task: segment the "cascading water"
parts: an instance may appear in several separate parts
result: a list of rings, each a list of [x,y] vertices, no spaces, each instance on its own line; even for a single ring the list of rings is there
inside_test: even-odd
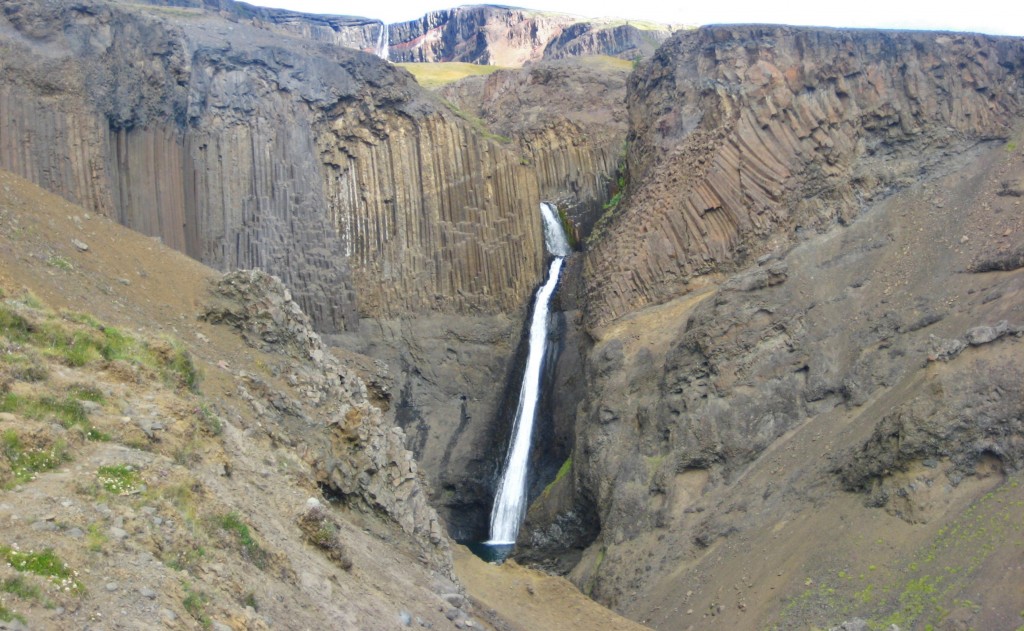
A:
[[[389,29],[387,23],[382,23],[381,29],[378,36],[375,53],[377,56],[387,61],[389,60]]]
[[[537,405],[540,394],[540,381],[547,342],[549,305],[557,283],[564,257],[569,254],[570,248],[554,208],[548,204],[542,202],[541,209],[543,220],[546,249],[555,257],[550,265],[546,282],[537,292],[529,332],[528,355],[512,431],[512,440],[505,463],[505,468],[491,514],[490,539],[486,544],[493,546],[509,546],[514,543],[526,509],[526,485],[529,450]]]

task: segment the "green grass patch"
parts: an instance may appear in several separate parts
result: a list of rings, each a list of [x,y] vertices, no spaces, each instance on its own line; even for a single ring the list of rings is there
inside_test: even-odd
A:
[[[26,552],[20,550],[15,546],[0,546],[0,556],[16,571],[33,574],[40,576],[48,580],[65,592],[80,593],[84,591],[84,587],[76,578],[77,572],[71,570],[66,563],[62,561],[52,549],[48,548],[39,552],[31,550]]]
[[[65,271],[70,271],[74,269],[73,265],[68,260],[61,256],[57,255],[53,255],[48,258],[47,263],[49,266]]]
[[[108,540],[108,538],[98,523],[92,523],[87,528],[86,538],[87,549],[92,552],[98,552],[102,551],[105,544]]]
[[[428,89],[435,89],[461,79],[472,76],[486,76],[504,68],[500,66],[486,65],[458,62],[442,62],[438,63],[400,63],[396,65],[410,72],[421,86]]]
[[[128,465],[101,466],[97,472],[97,481],[109,492],[118,495],[130,494],[141,486],[142,480],[138,472]]]
[[[41,313],[25,312],[29,299],[20,301],[8,301],[0,305],[0,334],[15,343],[32,346],[45,356],[72,367],[82,367],[97,361],[123,361],[152,370],[161,376],[167,384],[196,391],[201,376],[188,351],[178,342],[170,340],[144,341],[115,327],[105,326],[91,316],[67,311],[57,314],[46,310]]]
[[[250,529],[238,513],[234,511],[216,518],[216,525],[234,537],[242,552],[242,556],[260,568],[266,567],[267,555],[252,536]]]
[[[0,605],[0,621],[9,622],[16,620],[24,625],[28,623],[25,617],[21,615],[1,604]]]
[[[559,219],[569,244],[572,249],[576,249],[578,245],[578,240],[576,236],[575,227],[565,210],[560,207],[556,207]]]
[[[42,601],[42,593],[38,586],[30,583],[22,576],[16,576],[0,581],[0,591],[11,594],[25,600]]]
[[[81,403],[72,396],[66,396],[62,399],[49,396],[35,397],[24,396],[13,393],[7,393],[0,401],[0,412],[6,412],[15,413],[27,418],[40,421],[55,420],[67,429],[80,428],[88,440],[94,440],[105,441],[111,439],[108,435],[95,428],[89,421],[87,413]]]
[[[188,583],[184,584],[185,596],[182,603],[187,613],[205,628],[209,628],[212,624],[211,620],[206,612],[206,607],[209,601],[209,597],[203,592],[194,590]]]
[[[31,349],[24,349],[28,352],[0,352],[0,375],[5,375],[16,380],[31,383],[45,381],[49,376],[49,371],[42,358]]]
[[[35,478],[38,473],[51,470],[70,459],[65,442],[59,441],[45,448],[28,448],[24,446],[20,437],[14,430],[6,430],[0,437],[0,447],[8,460],[14,477],[13,484],[25,483]]]

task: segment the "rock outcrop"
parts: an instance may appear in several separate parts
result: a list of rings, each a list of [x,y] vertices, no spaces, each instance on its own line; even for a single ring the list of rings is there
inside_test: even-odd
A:
[[[770,26],[708,27],[676,33],[633,77],[630,84],[629,202],[616,220],[620,228],[596,245],[586,257],[592,319],[604,323],[647,304],[656,304],[687,290],[688,284],[716,271],[733,271],[793,238],[799,231],[820,230],[853,220],[865,203],[914,181],[928,164],[985,139],[1007,137],[1021,109],[1021,40],[977,35],[826,30]]]
[[[319,42],[372,52],[376,50],[385,25],[379,20],[351,16],[312,14],[259,6],[233,0],[140,0],[145,4],[165,8],[170,13],[191,9],[195,10],[197,16],[206,11],[213,11],[232,22],[241,22],[269,30],[275,30]]]
[[[384,513],[400,525],[405,532],[417,538],[435,565],[441,570],[451,573],[450,550],[435,511],[429,505],[412,452],[406,450],[403,430],[386,422],[380,409],[370,404],[365,382],[333,357],[280,280],[260,271],[241,271],[224,275],[211,290],[212,296],[200,317],[211,324],[225,324],[237,329],[245,341],[255,348],[293,358],[287,380],[302,393],[304,401],[292,400],[255,375],[248,375],[247,384],[239,387],[240,395],[282,424],[282,440],[296,440],[302,457],[309,463],[322,486],[354,507]]]
[[[427,13],[417,20],[389,25],[391,60],[398,62],[463,62],[518,67],[533,61],[585,55],[610,55],[631,59],[649,56],[670,33],[667,25],[645,25],[641,28],[622,21],[590,20],[573,15],[534,11],[504,6],[474,5]]]
[[[542,248],[539,222],[533,209],[539,197],[534,173],[512,152],[484,136],[419,90],[408,74],[372,56],[218,18],[93,2],[65,2],[43,7],[31,2],[5,4],[0,115],[0,165],[98,213],[110,215],[219,269],[259,267],[282,277],[322,331],[354,327],[358,316],[394,316],[414,312],[492,313],[522,307],[540,271]]]
[[[590,57],[536,62],[522,69],[498,71],[485,77],[470,77],[439,89],[440,96],[480,118],[492,132],[511,138],[518,148],[522,160],[536,171],[541,198],[555,203],[571,218],[579,237],[586,236],[602,212],[602,207],[609,199],[624,152],[627,129],[625,102],[627,78],[632,69],[632,63],[605,57]]]

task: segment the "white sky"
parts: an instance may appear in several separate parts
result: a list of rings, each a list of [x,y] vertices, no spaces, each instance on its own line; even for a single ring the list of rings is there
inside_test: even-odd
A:
[[[700,0],[684,3],[667,0],[628,0],[616,2],[603,2],[599,0],[514,0],[494,3],[575,14],[590,17],[618,17],[677,24],[743,23],[778,23],[846,27],[901,28],[970,31],[994,34],[1024,36],[1024,4],[1019,0],[930,0],[796,0],[777,2],[762,0]],[[375,18],[390,23],[415,19],[428,11],[473,3],[469,0],[396,0],[371,2],[356,0],[247,0],[251,3],[313,13],[325,13]]]

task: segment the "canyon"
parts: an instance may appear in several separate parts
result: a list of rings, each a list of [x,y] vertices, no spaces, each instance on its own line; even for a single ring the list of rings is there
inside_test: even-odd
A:
[[[425,612],[467,571],[478,624],[520,628],[485,582],[505,580],[448,551],[449,541],[484,541],[515,409],[531,296],[547,266],[538,202],[556,203],[573,244],[554,298],[552,336],[526,488],[530,505],[506,579],[540,585],[519,563],[562,575],[593,600],[651,629],[826,628],[838,625],[1012,629],[1020,626],[1020,524],[1024,522],[1024,397],[1020,345],[1024,330],[1024,39],[967,34],[727,25],[675,31],[496,7],[460,7],[394,26],[360,18],[312,16],[230,2],[5,1],[0,19],[0,168],[81,208],[61,210],[49,223],[75,232],[62,216],[108,218],[149,238],[163,257],[176,250],[220,272],[257,269],[277,277],[192,271],[190,295],[187,311],[162,317],[182,333],[194,324],[237,362],[260,362],[209,393],[247,392],[271,443],[308,468],[302,493],[318,487],[382,542],[420,557],[415,602]],[[509,67],[426,91],[403,69],[373,54],[385,26],[392,61],[464,61]],[[5,290],[21,282],[59,302],[46,262],[12,238]],[[110,270],[101,285],[145,301],[153,282]],[[291,379],[285,361],[229,349],[224,324],[260,353],[281,352],[306,367]],[[391,602],[378,593],[353,621],[363,629],[401,626],[370,621]],[[319,594],[357,589],[319,569],[306,583]],[[201,348],[192,350],[218,376],[217,354]],[[233,449],[263,454],[268,447],[236,438]],[[293,402],[342,397],[339,409]],[[237,613],[236,628],[260,628],[252,615]],[[113,307],[93,306],[105,318],[123,318]],[[136,261],[158,256],[131,245]],[[269,318],[288,330],[259,328]],[[205,485],[227,487],[211,472]],[[607,628],[630,628],[611,616]]]

